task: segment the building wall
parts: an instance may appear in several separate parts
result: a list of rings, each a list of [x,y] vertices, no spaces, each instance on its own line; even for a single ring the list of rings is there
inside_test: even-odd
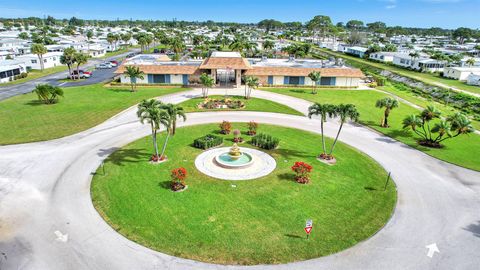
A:
[[[120,74],[120,79],[121,83],[125,83],[127,84],[131,83],[130,78],[127,76],[122,74],[121,76]],[[147,84],[148,82],[148,76],[146,73],[143,80],[139,79],[137,79],[136,83],[141,84]]]

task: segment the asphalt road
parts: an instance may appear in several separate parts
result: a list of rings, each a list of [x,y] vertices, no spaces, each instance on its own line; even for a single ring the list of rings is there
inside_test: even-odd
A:
[[[92,174],[107,156],[126,144],[149,134],[149,126],[140,124],[135,114],[136,108],[132,107],[97,126],[72,136],[50,141],[0,147],[0,270],[17,269],[240,269],[449,269],[479,269],[480,263],[480,173],[459,167],[436,159],[390,138],[361,126],[345,125],[340,140],[358,149],[378,161],[386,170],[391,172],[398,191],[398,202],[393,216],[383,229],[369,239],[339,253],[311,260],[280,265],[264,265],[247,267],[216,265],[187,260],[156,252],[135,243],[120,235],[103,220],[93,207],[90,195],[90,185]],[[220,122],[225,119],[235,122],[247,122],[251,120],[301,129],[319,133],[319,120],[306,117],[262,112],[208,112],[188,114],[186,123],[180,122],[180,126]],[[304,112],[310,103],[303,100],[268,92],[254,91],[252,97],[273,100]],[[165,102],[178,103],[199,95],[202,91],[198,89],[159,98]],[[337,121],[329,121],[325,126],[326,136],[334,137],[338,127]],[[439,252],[428,258],[426,245],[437,244]],[[210,95],[226,93],[221,89],[210,90]],[[231,95],[243,90],[228,90]]]
[[[19,84],[7,86],[0,86],[0,100],[2,100],[18,95],[29,93],[34,89],[37,84],[46,83],[58,86],[66,87],[87,85],[94,84],[107,81],[113,78],[116,68],[109,69],[95,69],[93,72],[93,76],[90,78],[76,82],[62,82],[58,80],[67,78],[68,74],[68,71],[61,72],[53,74]],[[119,59],[124,57],[130,53],[139,51],[139,49],[133,49],[128,52],[115,56],[105,59],[92,59],[86,64],[80,67],[83,69],[87,69],[91,68],[100,63],[113,60]]]

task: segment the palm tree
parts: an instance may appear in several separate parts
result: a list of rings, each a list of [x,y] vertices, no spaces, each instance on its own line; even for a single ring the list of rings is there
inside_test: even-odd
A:
[[[246,89],[245,94],[245,98],[248,99],[250,98],[252,89],[255,89],[259,84],[259,79],[256,77],[250,76],[246,76],[245,79],[245,83]]]
[[[335,107],[335,115],[340,117],[340,126],[332,146],[329,155],[327,155],[331,157],[336,144],[341,131],[344,123],[349,119],[352,121],[357,122],[359,117],[359,113],[356,108],[355,105],[351,104],[341,104]]]
[[[168,117],[168,113],[161,109],[162,104],[159,100],[152,99],[148,100],[144,100],[138,105],[137,116],[143,125],[145,121],[150,124],[151,128],[152,136],[152,140],[154,148],[156,160],[160,157],[159,154],[157,142],[157,133],[161,125],[165,123],[165,118]]]
[[[308,76],[312,81],[313,89],[312,94],[316,94],[317,93],[316,88],[318,83],[320,82],[321,78],[321,73],[318,71],[312,71],[312,72],[308,74]]]
[[[42,44],[38,43],[34,43],[31,47],[31,52],[34,54],[36,54],[40,62],[40,66],[42,71],[44,70],[44,66],[43,55],[47,53],[47,48]]]
[[[268,51],[274,48],[275,45],[273,41],[269,40],[266,40],[263,44],[263,49],[267,51]]]
[[[123,73],[125,76],[130,78],[131,86],[131,91],[134,92],[136,88],[136,80],[139,79],[143,80],[144,78],[144,72],[139,69],[141,68],[134,66],[126,66],[125,69],[124,73]]]
[[[475,65],[476,62],[474,58],[469,58],[466,62],[467,66],[471,67]]]
[[[60,63],[66,65],[67,65],[69,71],[69,75],[71,78],[73,65],[75,62],[75,57],[76,51],[74,48],[70,47],[64,50],[62,55],[60,58]]]
[[[93,36],[94,35],[92,30],[89,30],[86,32],[88,51],[90,51],[90,41]]]
[[[416,52],[412,52],[408,55],[412,58],[412,61],[411,66],[413,66],[413,62],[420,57],[419,53],[415,51]]]
[[[33,92],[37,94],[38,98],[46,104],[53,104],[58,102],[58,97],[63,97],[63,91],[60,87],[47,84],[38,84],[33,91]]]
[[[239,37],[235,37],[235,39],[230,43],[229,48],[233,51],[243,52],[243,51],[245,48],[245,41],[244,39]]]
[[[399,104],[397,100],[393,98],[386,97],[382,99],[376,101],[376,105],[374,105],[378,108],[385,108],[384,114],[384,118],[382,120],[381,126],[387,128],[389,127],[388,122],[388,118],[390,113],[392,109],[398,107]]]
[[[171,130],[171,134],[174,135],[175,135],[176,131],[176,127],[177,119],[182,117],[183,121],[186,121],[186,115],[184,110],[183,107],[177,105],[171,104],[165,104],[160,107],[165,110],[171,118],[172,125]]]
[[[203,87],[202,88],[202,94],[203,98],[207,98],[208,96],[208,92],[209,88],[213,87],[214,83],[214,78],[210,76],[205,73],[202,73],[201,77],[200,75],[200,81]]]
[[[326,158],[326,148],[324,136],[324,124],[327,120],[327,116],[331,117],[334,113],[334,109],[333,105],[328,104],[324,104],[316,103],[315,104],[309,107],[308,110],[308,116],[310,119],[314,115],[320,116],[320,126],[321,130],[322,146],[322,152],[319,157]]]
[[[82,53],[75,53],[74,56],[74,60],[76,64],[77,76],[79,80],[80,78],[80,74],[79,69],[80,71],[80,65],[84,64],[88,62],[88,56],[86,54]]]

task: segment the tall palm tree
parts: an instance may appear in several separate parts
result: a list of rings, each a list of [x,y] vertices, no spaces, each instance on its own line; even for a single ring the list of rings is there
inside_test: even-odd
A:
[[[325,104],[315,103],[308,108],[308,117],[311,118],[315,115],[320,117],[321,139],[322,137],[322,152],[319,157],[325,157],[326,155],[326,147],[324,135],[324,124],[327,120],[327,116],[331,117],[334,113],[334,109],[333,105],[327,104]]]
[[[139,79],[143,80],[144,78],[144,72],[139,69],[141,68],[134,66],[126,66],[125,69],[124,73],[123,73],[125,76],[130,78],[131,86],[131,91],[134,92],[136,88],[136,80]]]
[[[340,117],[340,126],[328,156],[332,156],[332,154],[343,126],[345,122],[349,119],[352,121],[357,122],[359,117],[359,113],[356,108],[355,105],[351,104],[341,104],[337,106],[336,105],[335,112],[336,116]]]
[[[74,56],[74,60],[76,64],[77,76],[79,80],[80,78],[80,66],[87,63],[88,61],[88,56],[86,54],[82,53],[75,53]]]
[[[186,115],[184,110],[183,107],[173,104],[164,104],[160,107],[164,110],[167,111],[168,115],[170,116],[172,125],[171,130],[171,134],[175,136],[176,131],[177,121],[178,118],[182,118],[184,122],[185,120],[186,122]]]
[[[168,117],[168,113],[164,110],[161,109],[162,104],[159,100],[152,99],[148,100],[144,100],[138,104],[137,116],[143,125],[145,121],[150,124],[152,135],[152,140],[155,153],[155,157],[158,159],[160,157],[159,154],[157,142],[157,133],[161,125],[166,123],[164,118]]]
[[[210,76],[205,73],[202,73],[201,77],[200,75],[200,81],[203,87],[202,88],[202,94],[203,98],[207,98],[208,96],[208,92],[209,88],[213,87],[214,83],[214,78]]]
[[[321,78],[321,73],[318,71],[312,71],[312,72],[308,74],[308,76],[312,81],[313,89],[312,94],[316,94],[317,93],[316,88],[317,90],[317,84],[320,82]]]
[[[44,66],[43,55],[47,53],[47,48],[42,44],[38,43],[34,43],[31,47],[31,52],[34,54],[36,54],[39,60],[41,69],[42,71],[44,70]]]
[[[265,40],[267,41],[264,41],[263,45],[263,49],[267,51],[271,50],[273,49],[275,45],[273,41],[269,40]]]
[[[374,105],[378,108],[385,108],[384,115],[381,126],[384,127],[388,128],[389,127],[388,122],[388,118],[391,111],[392,110],[397,107],[398,107],[399,104],[397,100],[393,98],[386,97],[386,98],[381,99],[376,101],[376,105]]]
[[[258,87],[259,83],[259,79],[256,77],[250,76],[246,76],[245,79],[245,83],[246,89],[245,94],[245,98],[248,99],[250,98],[252,89],[254,89]]]
[[[425,132],[425,134],[428,134],[428,139],[432,140],[431,139],[431,134],[430,121],[437,118],[440,118],[441,113],[435,106],[431,105],[429,105],[428,107],[421,112],[420,117],[421,115],[423,125],[422,126]],[[426,126],[426,130],[425,128]]]

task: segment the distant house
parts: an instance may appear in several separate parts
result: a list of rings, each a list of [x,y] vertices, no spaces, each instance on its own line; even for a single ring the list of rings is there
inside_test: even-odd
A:
[[[7,58],[15,59],[13,58],[15,58],[15,54],[11,51],[0,51],[0,61],[7,60],[8,60]]]
[[[467,78],[467,84],[470,85],[480,86],[480,75],[472,74],[470,74]]]
[[[445,62],[437,60],[431,59],[427,57],[414,58],[407,54],[396,54],[393,58],[393,64],[397,65],[402,67],[409,68],[419,71],[435,72],[439,71],[443,71],[445,66]]]
[[[376,53],[372,53],[369,55],[369,59],[387,63],[392,63],[395,55],[402,55],[402,53],[394,52],[374,52]]]
[[[27,71],[26,68],[25,64],[21,61],[15,60],[2,60],[4,61],[0,61],[0,83],[5,83],[13,80],[15,75],[19,75]]]
[[[467,81],[467,79],[470,74],[479,75],[480,75],[480,67],[447,67],[444,69],[443,76],[445,77],[462,81]]]
[[[37,69],[37,70],[41,69],[41,67],[38,56],[34,54],[29,54],[25,55],[17,56],[16,60],[23,61],[28,69]],[[43,55],[44,68],[51,68],[56,66],[61,65],[60,60],[60,58],[62,54],[61,52],[49,52]]]
[[[363,58],[366,53],[368,50],[367,48],[355,46],[353,47],[348,47],[345,52],[345,53],[356,56],[362,58]]]
[[[16,48],[24,46],[28,44],[28,41],[20,39],[12,38],[8,38],[6,39],[1,39],[0,42],[0,49],[16,49]]]

